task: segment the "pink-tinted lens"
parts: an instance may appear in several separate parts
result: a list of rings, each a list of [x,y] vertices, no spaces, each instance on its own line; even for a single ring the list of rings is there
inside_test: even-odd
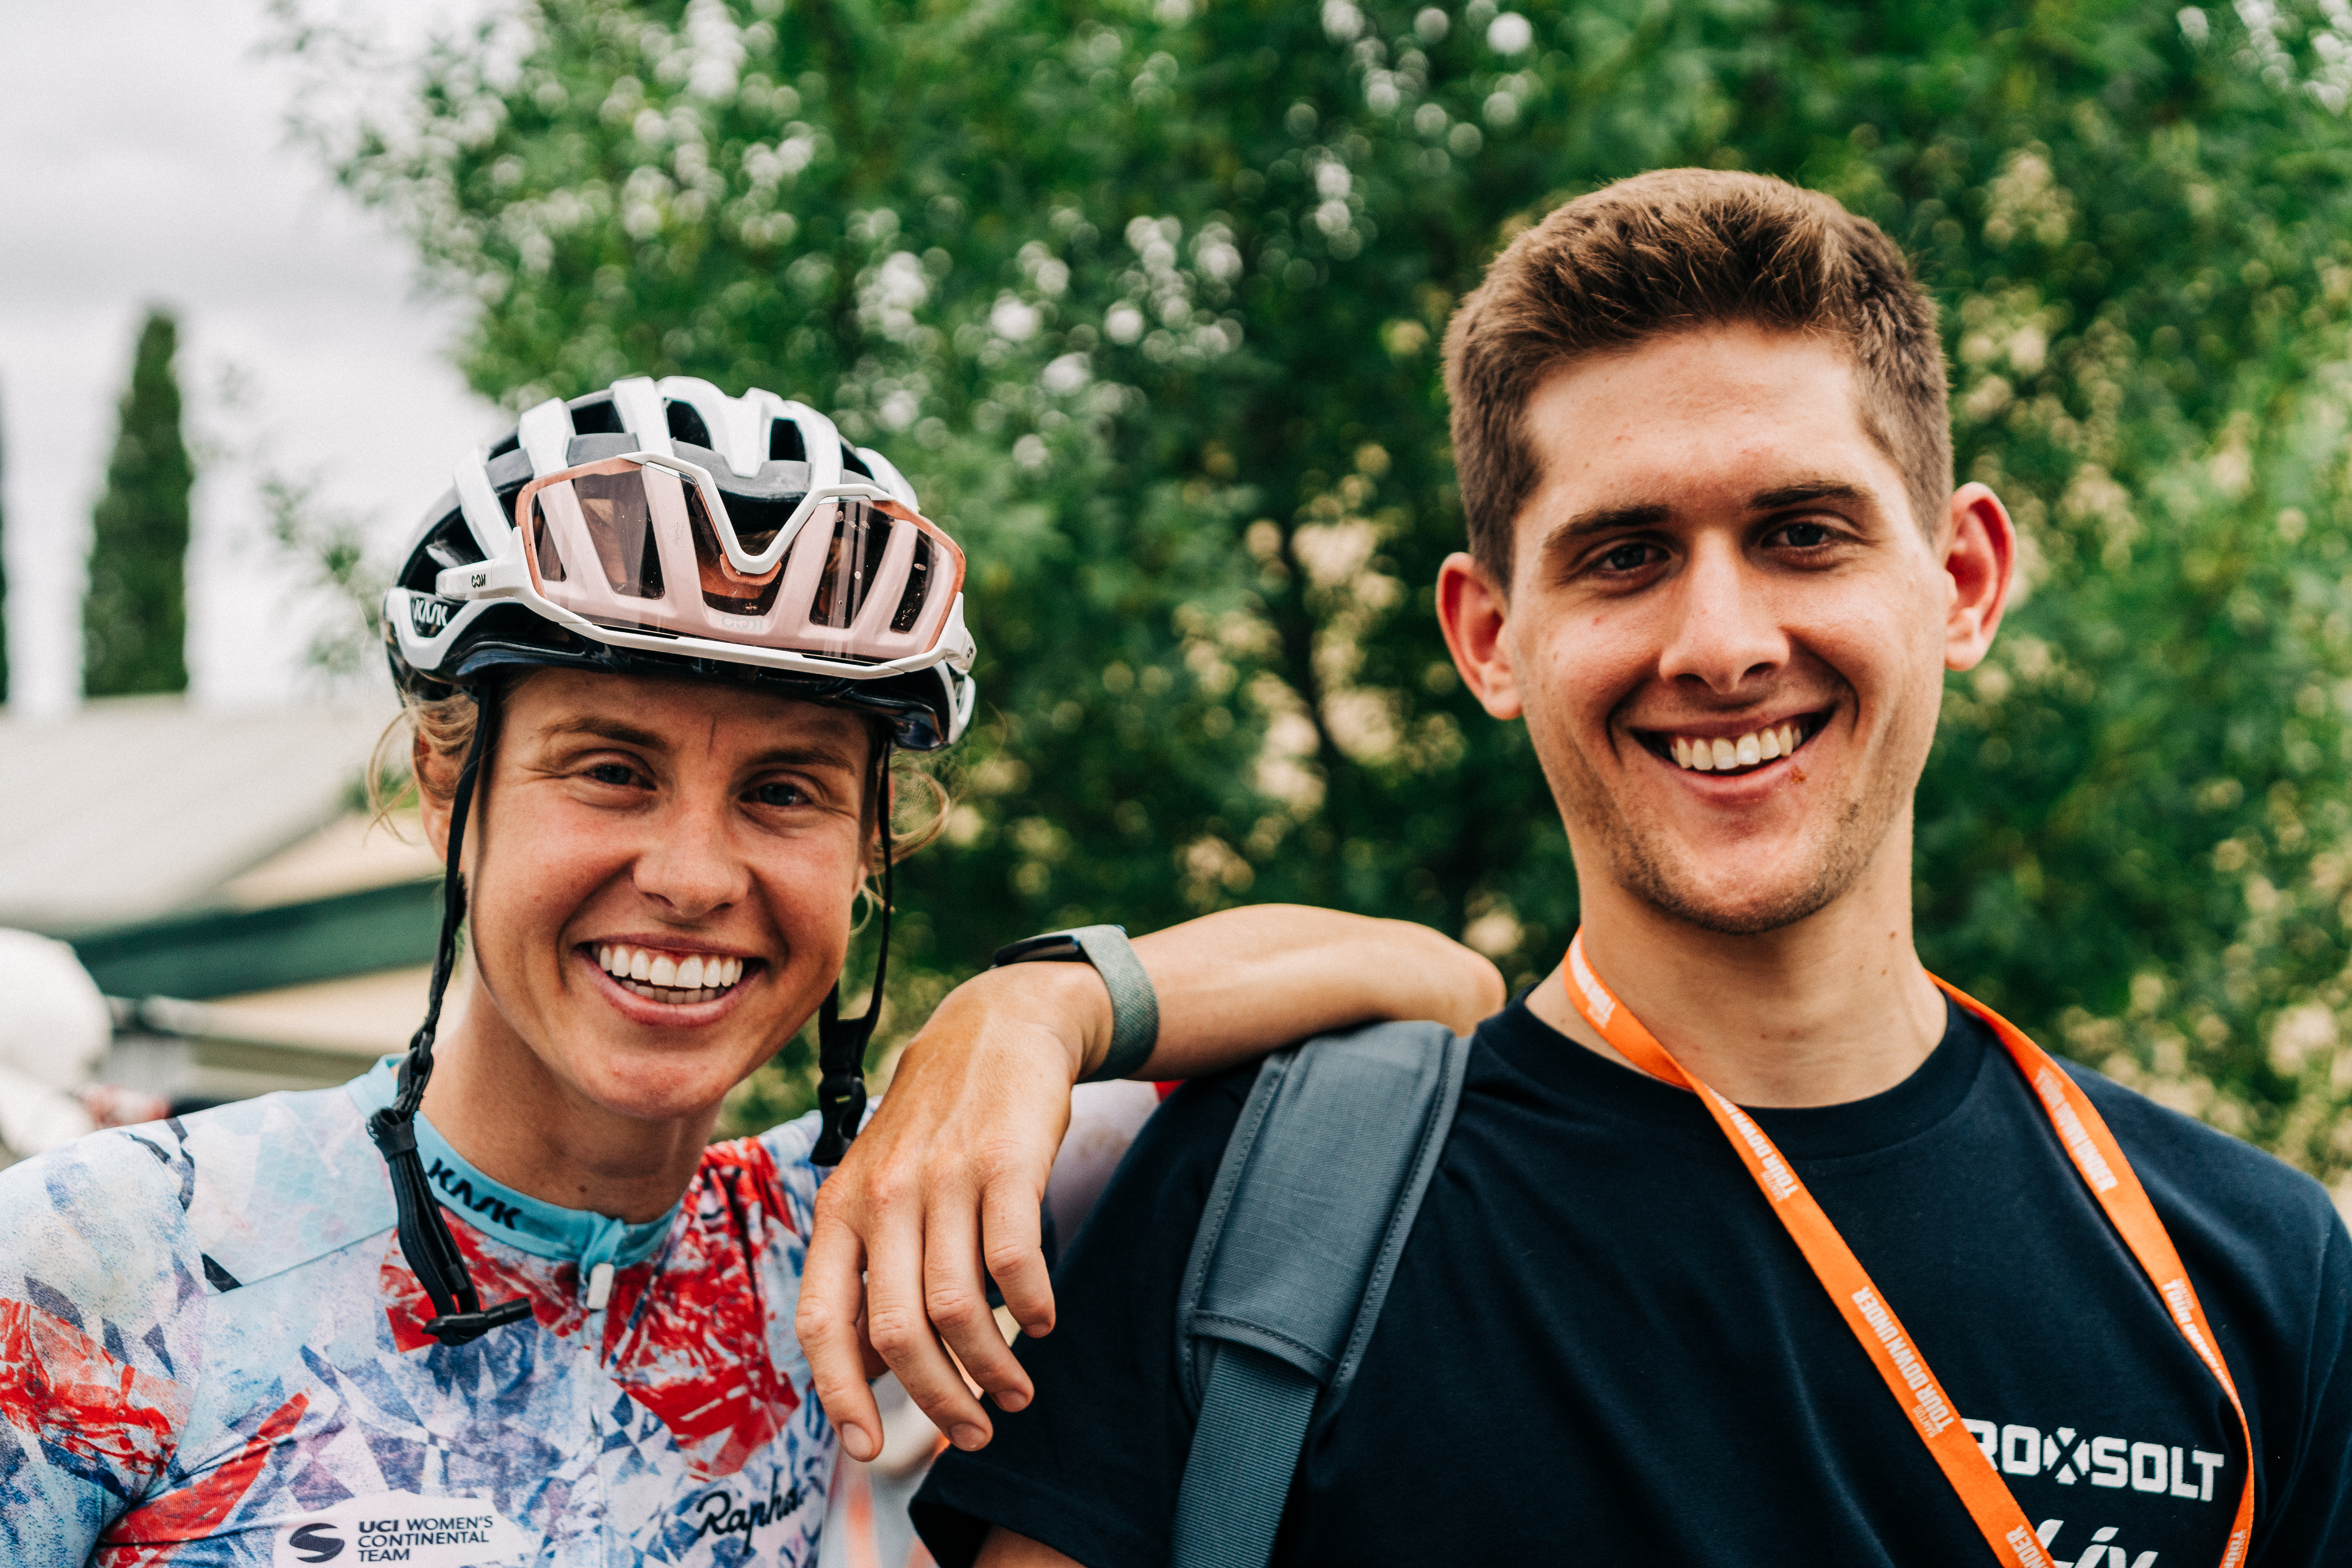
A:
[[[568,560],[583,538],[612,594],[626,598],[656,601],[665,597],[665,580],[655,531],[646,470],[634,468],[615,473],[585,473],[551,484],[534,494],[529,524],[541,583],[569,581],[567,566],[577,563]],[[564,535],[571,534],[574,549],[566,552]]]
[[[698,584],[703,603],[709,608],[737,616],[760,617],[770,614],[782,580],[782,563],[760,574],[742,574],[729,562],[698,489],[690,485],[683,487],[685,505],[697,563]]]
[[[533,486],[523,510],[530,563],[537,587],[549,601],[586,619],[623,629],[662,632],[875,663],[919,655],[934,646],[961,584],[963,557],[948,536],[893,504],[845,499],[818,504],[775,567],[744,574],[727,558],[722,529],[696,484],[666,468],[609,459]],[[756,540],[739,538],[742,549],[756,550],[774,538],[772,529]]]

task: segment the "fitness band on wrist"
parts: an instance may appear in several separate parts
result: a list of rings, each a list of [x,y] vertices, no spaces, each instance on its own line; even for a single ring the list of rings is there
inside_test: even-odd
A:
[[[1157,1046],[1159,1013],[1155,991],[1122,926],[1099,924],[1032,936],[1000,948],[992,958],[991,969],[1025,962],[1085,962],[1096,969],[1109,993],[1113,1013],[1112,1039],[1103,1063],[1079,1081],[1087,1082],[1125,1078],[1141,1068]]]

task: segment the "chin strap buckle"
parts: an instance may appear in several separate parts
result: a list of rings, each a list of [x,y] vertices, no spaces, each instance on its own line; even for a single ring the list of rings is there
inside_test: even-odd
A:
[[[844,1071],[828,1072],[822,1078],[817,1095],[821,1116],[821,1133],[811,1156],[813,1163],[822,1166],[838,1165],[860,1127],[868,1094],[861,1066]],[[850,1060],[861,1061],[863,1052],[861,1047]]]
[[[863,1016],[845,1021],[839,1013],[840,987],[837,981],[820,1005],[818,1018],[821,1130],[810,1159],[819,1166],[838,1166],[861,1127],[867,1099],[864,1070],[865,1054],[877,1023],[884,1000],[893,905],[893,848],[890,826],[891,799],[888,782],[889,746],[887,738],[877,742],[874,795],[877,801],[882,863],[882,889],[877,959],[872,988]]]
[[[467,1343],[495,1328],[523,1320],[530,1315],[530,1304],[526,1300],[519,1298],[485,1310],[437,1315],[425,1324],[425,1330],[443,1344],[452,1346]]]

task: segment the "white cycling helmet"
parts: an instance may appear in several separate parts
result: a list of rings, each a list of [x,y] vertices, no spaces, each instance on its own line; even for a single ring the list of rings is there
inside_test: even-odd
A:
[[[702,379],[626,377],[604,391],[530,408],[506,440],[457,464],[454,485],[427,512],[384,599],[383,623],[394,679],[404,689],[429,693],[467,685],[502,667],[557,665],[635,674],[672,674],[761,686],[821,703],[872,710],[890,721],[897,747],[931,752],[961,738],[974,710],[973,643],[962,619],[962,552],[920,513],[912,486],[877,452],[848,446],[824,415],[756,387],[732,398]]]
[[[426,1330],[446,1343],[462,1343],[530,1314],[521,1299],[485,1307],[425,1178],[414,1136],[467,900],[460,862],[467,821],[497,721],[502,673],[547,666],[723,681],[872,714],[884,725],[873,752],[883,890],[873,994],[861,1018],[841,1017],[837,984],[818,1009],[821,1133],[812,1158],[835,1164],[863,1121],[863,1058],[884,993],[893,897],[887,773],[891,748],[933,752],[961,738],[974,709],[973,644],[962,618],[963,552],[945,532],[919,515],[912,486],[878,453],[849,447],[824,415],[757,388],[732,398],[701,379],[635,377],[572,401],[551,400],[526,411],[507,440],[458,464],[453,488],[427,512],[383,606],[388,660],[403,691],[430,698],[467,690],[478,704],[477,722],[454,792],[446,849],[443,919],[424,1020],[399,1070],[394,1102],[370,1116],[367,1131],[388,1163],[402,1250],[436,1310]]]

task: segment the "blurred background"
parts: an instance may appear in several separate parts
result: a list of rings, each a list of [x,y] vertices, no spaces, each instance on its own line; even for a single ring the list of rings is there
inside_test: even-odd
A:
[[[436,12],[307,3],[173,8],[112,0],[33,20],[51,70],[8,101],[0,384],[9,711],[0,733],[0,921],[68,936],[110,995],[203,1004],[117,1008],[159,1092],[221,1092],[398,1042],[430,939],[428,865],[352,813],[367,744],[392,708],[365,622],[371,597],[457,450],[525,404],[636,374],[687,374],[803,396],[894,458],[970,552],[982,719],[944,772],[958,798],[942,840],[906,868],[890,1037],[1012,935],[1106,918],[1142,930],[1236,901],[1297,899],[1428,921],[1492,954],[1517,984],[1556,963],[1577,909],[1565,841],[1520,727],[1491,723],[1455,685],[1431,615],[1435,563],[1461,540],[1438,376],[1443,324],[1499,244],[1557,202],[1645,167],[1694,163],[1768,171],[1832,193],[1905,243],[1943,308],[1960,474],[2000,489],[2027,537],[2029,590],[1987,667],[1953,683],[1919,806],[1918,937],[1931,965],[2058,1047],[2352,1191],[2352,4],[2252,0],[2211,10],[2134,0],[1857,6],[1778,0],[1319,3],[489,0]],[[756,1126],[807,1103],[808,1049],[796,1042],[738,1096],[733,1125]]]

